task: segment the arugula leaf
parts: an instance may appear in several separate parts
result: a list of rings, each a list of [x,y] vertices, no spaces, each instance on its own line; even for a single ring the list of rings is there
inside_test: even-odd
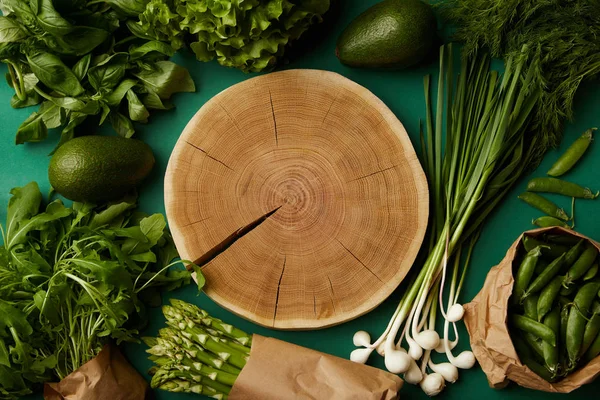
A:
[[[44,52],[35,52],[37,53],[27,55],[27,59],[32,70],[41,82],[48,87],[66,95],[76,97],[85,91],[76,76],[58,57],[52,54]]]
[[[95,259],[92,257],[88,257],[84,258],[74,258],[69,261],[81,268],[89,270],[95,280],[106,284],[120,290],[132,290],[133,286],[133,282],[130,275],[123,264],[115,261],[106,261]]]
[[[9,332],[10,328],[12,328],[19,334],[23,336],[27,336],[33,334],[33,329],[27,320],[26,316],[23,312],[12,306],[7,302],[1,299],[0,300],[0,314],[3,318],[0,318],[0,337],[10,337],[14,335]]]
[[[94,215],[89,225],[93,229],[109,225],[113,221],[118,218],[123,216],[127,211],[135,207],[135,204],[132,202],[124,202],[126,201],[110,205],[104,210]]]
[[[163,215],[157,213],[142,219],[140,222],[140,229],[148,239],[151,245],[152,246],[157,245],[158,241],[163,235],[166,228],[166,221]]]
[[[131,120],[146,123],[150,114],[144,105],[133,91],[132,89],[127,92],[128,105],[128,109]]]
[[[48,132],[42,116],[36,112],[33,112],[20,126],[17,131],[16,138],[16,144],[22,144],[26,142],[38,142],[44,140],[47,136]]]
[[[109,120],[113,128],[119,135],[123,137],[128,138],[132,137],[135,132],[135,130],[132,122],[129,118],[118,112],[111,112],[109,115]]]
[[[22,40],[28,37],[26,33],[17,22],[9,18],[4,16],[0,16],[0,43],[4,43],[17,42]]]
[[[7,241],[6,247],[9,250],[16,245],[21,243],[25,240],[25,236],[32,230],[38,230],[44,227],[45,224],[71,215],[72,211],[71,209],[65,207],[60,200],[55,200],[47,206],[46,211],[33,217],[30,219],[21,221],[11,237]]]
[[[174,93],[183,92],[195,92],[195,86],[188,71],[184,68],[170,61],[159,61],[154,64],[154,70],[141,70],[134,74],[148,90],[157,94],[162,99],[169,99]]]
[[[38,213],[42,199],[42,195],[36,182],[30,182],[30,183],[22,187],[13,188],[10,192],[12,196],[9,201],[8,205],[6,227],[6,233],[5,242],[11,239],[18,226],[22,221],[29,219]]]

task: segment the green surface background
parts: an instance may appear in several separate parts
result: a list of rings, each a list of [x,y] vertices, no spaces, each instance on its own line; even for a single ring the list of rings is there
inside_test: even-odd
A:
[[[301,49],[302,56],[291,60],[284,68],[311,68],[335,71],[365,86],[382,99],[404,124],[414,143],[418,143],[418,122],[424,117],[423,74],[437,72],[437,61],[408,71],[378,71],[356,70],[342,66],[334,56],[335,41],[341,31],[354,17],[377,1],[373,0],[347,0],[325,25],[318,28],[304,43],[309,49]],[[197,85],[197,93],[177,95],[174,99],[177,109],[153,115],[148,126],[139,126],[139,136],[154,148],[157,164],[152,174],[141,190],[140,207],[147,212],[164,212],[163,193],[163,179],[169,156],[185,124],[207,100],[229,86],[252,77],[236,70],[227,69],[214,62],[204,64],[198,62],[189,54],[176,55],[176,61],[188,67]],[[249,332],[272,336],[301,345],[346,358],[353,349],[352,336],[356,330],[365,329],[375,337],[383,331],[403,291],[402,286],[382,305],[367,315],[336,327],[310,332],[279,332],[256,326],[223,310],[204,295],[199,295],[192,285],[167,295],[198,304],[212,314]],[[0,83],[0,98],[0,221],[4,221],[10,188],[36,180],[45,194],[49,188],[47,177],[48,154],[57,142],[58,132],[53,132],[45,143],[14,146],[14,136],[18,126],[34,109],[14,110],[9,107],[9,99],[13,92],[6,84]],[[488,220],[474,253],[472,266],[467,278],[461,301],[466,302],[474,297],[482,285],[488,270],[502,259],[507,249],[520,233],[531,228],[531,220],[540,214],[515,198],[525,189],[526,180],[521,180]],[[555,399],[561,396],[535,392],[512,385],[503,390],[490,389],[480,368],[476,367],[468,371],[461,371],[459,380],[444,391],[440,397],[450,399],[479,399],[483,397],[489,400],[506,398],[521,399]],[[576,120],[566,126],[564,144],[556,151],[551,151],[533,176],[542,176],[565,148],[587,128],[600,125],[600,84],[596,83],[585,83],[578,94],[576,105]],[[593,144],[588,154],[567,178],[583,185],[600,189],[600,144]],[[596,239],[600,239],[600,201],[577,201],[577,231]],[[144,344],[130,344],[125,346],[125,352],[135,367],[144,375],[151,364],[146,358]],[[569,395],[571,399],[596,398],[600,387],[598,381]],[[159,309],[152,312],[151,324],[143,334],[154,335],[165,322]],[[404,398],[426,398],[420,388],[406,384],[401,393]],[[160,400],[198,399],[200,396],[157,392],[155,397]],[[551,197],[567,210],[570,206],[570,198]],[[383,359],[376,354],[371,357],[370,364],[383,368]],[[466,332],[461,326],[461,347],[467,347]],[[6,66],[0,66],[0,73],[5,74]]]

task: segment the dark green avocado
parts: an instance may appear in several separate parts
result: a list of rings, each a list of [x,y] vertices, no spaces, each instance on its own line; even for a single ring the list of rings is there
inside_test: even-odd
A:
[[[369,8],[355,19],[341,34],[337,43],[336,54],[342,63],[351,67],[400,69],[415,65],[421,61],[428,55],[436,41],[436,32],[437,26],[435,16],[430,6],[419,0],[386,0]]]

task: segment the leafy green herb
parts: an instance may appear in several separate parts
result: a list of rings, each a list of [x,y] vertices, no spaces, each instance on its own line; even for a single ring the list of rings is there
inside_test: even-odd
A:
[[[66,207],[58,200],[51,202],[41,211],[42,196],[36,183],[32,182],[24,187],[12,189],[4,232],[4,246],[0,246],[0,312],[3,316],[0,320],[0,399],[15,399],[39,389],[43,382],[62,378],[95,356],[107,341],[135,341],[138,332],[145,322],[146,306],[142,298],[159,296],[159,289],[171,290],[189,282],[192,274],[184,269],[172,269],[172,261],[177,255],[163,216],[158,214],[148,216],[135,212],[135,204],[129,200],[99,208],[90,204],[74,203],[71,208]]]

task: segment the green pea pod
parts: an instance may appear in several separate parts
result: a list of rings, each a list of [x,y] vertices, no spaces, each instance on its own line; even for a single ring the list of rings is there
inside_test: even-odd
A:
[[[578,291],[573,302],[574,304],[570,309],[567,327],[566,346],[569,358],[569,367],[571,370],[576,367],[581,351],[586,323],[590,307],[600,288],[600,283],[596,282],[590,282],[581,287]]]
[[[525,316],[534,320],[537,320],[537,304],[539,299],[538,295],[534,294],[523,299],[524,314]]]
[[[512,339],[513,344],[521,362],[523,364],[530,368],[533,372],[542,378],[550,382],[555,378],[552,375],[542,364],[535,360],[535,356],[532,351],[528,346],[526,342],[518,336],[516,334]]]
[[[564,210],[560,208],[554,203],[538,194],[529,192],[525,192],[518,196],[519,200],[520,199],[529,205],[541,211],[550,216],[561,219],[565,221],[569,220],[569,217]]]
[[[596,277],[599,267],[598,263],[597,262],[592,265],[592,266],[585,274],[583,277],[583,281],[588,281]]]
[[[600,332],[600,314],[593,314],[587,323],[584,330],[583,341],[580,352],[580,356],[583,356],[591,346],[593,342]]]
[[[536,276],[540,274],[546,269],[549,264],[549,262],[542,258],[537,261],[534,275],[536,275]]]
[[[525,250],[528,252],[539,246],[542,247],[542,254],[553,259],[558,257],[569,250],[568,246],[561,245],[551,244],[530,236],[524,235],[522,239]]]
[[[556,335],[553,330],[545,325],[527,317],[520,315],[516,314],[511,316],[511,322],[516,328],[528,333],[530,333],[554,346],[557,344]]]
[[[542,363],[543,363],[545,359],[544,356],[544,352],[542,344],[544,341],[539,339],[531,333],[524,333],[523,337],[525,341],[529,347],[533,352],[532,357]]]
[[[580,239],[578,243],[574,246],[570,248],[566,254],[565,259],[565,267],[568,268],[572,266],[578,259],[582,253],[584,251],[586,242],[582,239]]]
[[[561,318],[560,341],[560,346],[564,348],[566,343],[567,329],[568,322],[569,316],[569,312],[570,308],[567,306],[561,306],[561,310],[560,312]]]
[[[555,193],[570,197],[589,199],[595,199],[598,195],[598,193],[594,194],[589,188],[585,188],[574,183],[554,178],[543,177],[539,178],[534,178],[530,180],[527,186],[527,190],[531,192],[536,192]]]
[[[538,292],[542,290],[559,272],[562,269],[565,262],[565,256],[564,252],[561,256],[556,259],[534,280],[530,285],[523,296],[526,297],[530,295]]]
[[[549,234],[551,235],[546,235],[545,239],[550,243],[552,244],[556,244],[572,246],[577,244],[581,239],[575,236],[562,234]]]
[[[581,255],[577,260],[569,269],[567,273],[565,278],[564,285],[567,287],[574,281],[585,275],[587,271],[591,268],[598,255],[598,251],[592,244],[588,244],[585,249]]]
[[[562,175],[569,171],[581,158],[585,153],[592,141],[592,134],[598,128],[591,128],[584,132],[559,158],[552,166],[547,174],[554,177],[557,177]]]
[[[554,303],[561,289],[564,276],[556,276],[541,292],[538,300],[537,307],[537,320],[541,322],[544,318],[547,313],[554,307]]]
[[[600,355],[600,333],[599,333],[594,340],[588,349],[584,356],[584,360],[586,363],[592,360],[598,356]]]
[[[533,224],[540,227],[561,227],[567,229],[572,229],[571,226],[557,218],[550,216],[542,216],[532,221]]]
[[[557,345],[553,345],[546,341],[542,341],[541,345],[544,353],[544,359],[546,366],[552,374],[556,374],[557,372],[559,361],[559,348]],[[554,307],[544,319],[543,324],[554,332],[555,336],[558,337],[560,333],[560,327],[561,319],[559,307]]]
[[[559,292],[561,296],[570,296],[574,291],[575,293],[576,287],[573,285],[570,286],[566,288],[564,287],[565,286],[561,287],[560,292]]]
[[[521,263],[517,271],[513,288],[513,304],[520,304],[524,293],[526,289],[529,285],[534,274],[536,265],[541,255],[541,247],[537,247],[527,253],[527,254]]]

